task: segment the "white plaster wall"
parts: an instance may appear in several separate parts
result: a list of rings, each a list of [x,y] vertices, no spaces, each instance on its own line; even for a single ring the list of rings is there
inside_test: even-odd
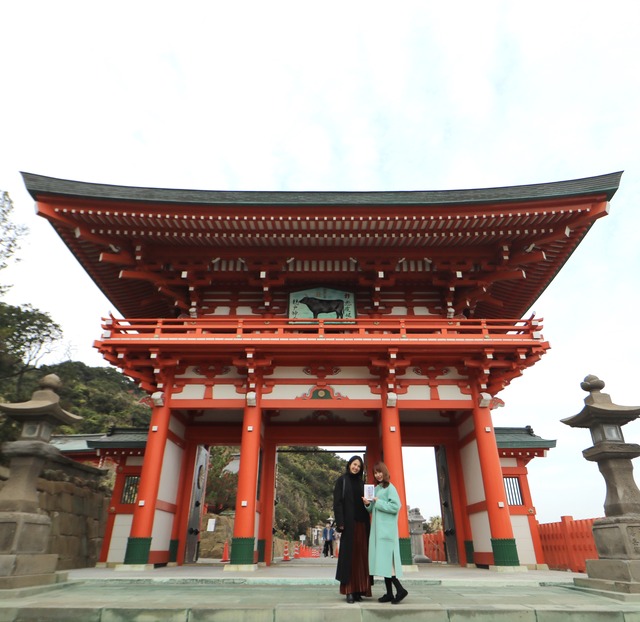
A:
[[[460,388],[456,385],[450,385],[440,385],[438,388],[440,399],[445,400],[463,400],[471,402],[471,396],[463,394]]]
[[[172,394],[171,399],[177,401],[182,400],[186,400],[203,399],[205,392],[205,385],[188,384],[184,386],[180,392],[174,393]]]
[[[213,386],[213,398],[222,400],[225,399],[245,399],[244,395],[237,392],[235,385],[225,384],[221,384]]]
[[[501,457],[500,459],[500,463],[503,468],[506,467],[516,467],[518,466],[517,461],[517,459],[513,458]]]
[[[521,565],[534,565],[537,563],[531,534],[530,530],[528,517],[521,515],[511,516],[511,522],[516,542],[516,546],[518,554],[518,558]]]
[[[150,550],[168,550],[170,544],[174,514],[161,510],[156,510],[154,516],[154,520],[152,532],[152,537]]]
[[[474,548],[474,552],[492,552],[490,526],[487,511],[483,511],[471,515],[470,518]]]
[[[142,466],[144,460],[143,456],[128,456],[125,461],[126,466]]]
[[[474,441],[464,446],[460,452],[464,482],[467,495],[467,504],[477,503],[485,500],[485,494],[479,456],[476,442]]]
[[[408,385],[406,393],[399,395],[398,398],[400,400],[430,400],[430,389],[428,386],[420,385]]]
[[[170,431],[177,435],[179,438],[184,439],[186,430],[184,423],[177,418],[173,416],[170,421],[169,427]]]
[[[158,499],[170,503],[176,503],[182,458],[183,454],[183,450],[171,441],[167,441],[164,456],[161,476],[159,484]]]
[[[339,385],[333,388],[335,391],[341,394],[341,395],[350,399],[381,399],[380,396],[373,393],[368,385],[363,385],[360,384],[356,385]]]
[[[275,372],[267,377],[270,379],[288,378],[297,379],[303,379],[312,380],[314,377],[309,375],[304,372],[302,367],[278,367],[273,371]],[[335,377],[334,375],[329,377]]]
[[[130,534],[133,518],[133,514],[119,514],[115,516],[109,551],[107,557],[107,563],[123,563],[125,557],[128,540]]]
[[[314,385],[289,385],[281,383],[283,384],[276,384],[270,393],[262,395],[262,403],[274,400],[286,400],[293,399],[308,393],[312,389]]]
[[[469,417],[461,423],[458,427],[458,438],[461,439],[473,432],[474,428],[473,417]]]
[[[367,367],[341,367],[339,372],[336,376],[343,378],[365,379],[369,379],[372,377]],[[331,380],[327,377],[327,381]]]
[[[406,316],[408,311],[407,307],[405,306],[393,306],[392,308],[391,315],[393,315]]]

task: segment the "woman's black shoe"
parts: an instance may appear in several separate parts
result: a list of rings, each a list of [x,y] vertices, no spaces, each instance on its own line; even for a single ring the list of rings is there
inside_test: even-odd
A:
[[[382,597],[378,598],[378,602],[382,603],[387,602],[393,601],[393,597],[392,595],[387,593],[388,594],[384,594]]]
[[[393,598],[392,603],[393,604],[398,604],[408,595],[408,591],[403,588],[402,590],[397,593],[395,598]]]
[[[355,602],[354,595],[350,593],[346,595],[346,602],[350,604],[352,604]]]
[[[354,593],[353,597],[356,602],[360,602],[362,601],[362,597],[360,593]]]

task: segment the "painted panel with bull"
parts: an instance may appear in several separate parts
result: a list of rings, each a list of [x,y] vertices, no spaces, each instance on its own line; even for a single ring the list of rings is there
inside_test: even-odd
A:
[[[317,287],[290,293],[289,298],[289,317],[293,319],[352,319],[356,317],[355,301],[353,293],[324,287]]]

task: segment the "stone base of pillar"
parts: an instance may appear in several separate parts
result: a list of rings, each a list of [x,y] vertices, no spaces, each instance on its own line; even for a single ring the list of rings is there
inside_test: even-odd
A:
[[[603,558],[616,560],[640,560],[640,515],[636,514],[614,517],[608,517],[596,519],[593,524],[592,530],[597,550],[601,559]]]
[[[250,572],[258,570],[258,564],[227,564],[223,567],[223,571],[242,572]]]
[[[122,564],[117,564],[113,565],[113,570],[117,572],[119,571],[128,572],[126,571],[139,572],[143,572],[151,570],[154,570],[155,566],[152,564],[136,564],[124,563]]]
[[[488,568],[491,571],[501,573],[507,572],[511,573],[522,572],[529,572],[529,567],[522,565],[512,566],[489,565]]]
[[[54,584],[64,580],[64,576],[59,575],[56,571],[58,560],[58,554],[30,554],[0,554],[0,589],[13,589]]]
[[[51,519],[46,514],[12,511],[0,512],[0,554],[44,554],[48,549],[51,526]]]
[[[633,602],[640,602],[640,560],[629,560],[599,559],[586,561],[586,567],[588,578],[574,578],[574,584],[578,587],[597,591],[602,594],[618,600]]]

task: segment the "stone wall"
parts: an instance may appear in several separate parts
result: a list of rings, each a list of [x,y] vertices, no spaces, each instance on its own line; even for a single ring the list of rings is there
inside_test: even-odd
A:
[[[59,558],[57,570],[66,570],[75,568],[94,567],[98,560],[106,525],[108,506],[111,495],[108,471],[81,464],[62,456],[56,460],[47,462],[38,480],[38,494],[40,509],[50,517],[52,522],[49,553],[57,554]],[[0,489],[9,476],[9,469],[0,465]]]

